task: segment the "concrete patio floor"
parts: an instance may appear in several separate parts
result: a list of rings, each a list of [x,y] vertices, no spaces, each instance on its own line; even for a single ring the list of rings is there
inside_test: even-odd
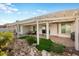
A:
[[[50,39],[55,42],[59,44],[62,44],[66,46],[67,47],[74,47],[74,41],[73,41],[69,38],[60,37],[56,36],[50,36]]]

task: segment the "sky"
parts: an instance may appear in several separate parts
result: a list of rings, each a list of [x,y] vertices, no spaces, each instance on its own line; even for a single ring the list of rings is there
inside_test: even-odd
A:
[[[20,21],[23,20],[37,16],[38,16],[49,13],[63,10],[74,9],[79,9],[79,4],[77,3],[69,3],[71,4],[67,3],[0,3],[0,25],[4,24],[9,23],[15,22],[16,20]]]

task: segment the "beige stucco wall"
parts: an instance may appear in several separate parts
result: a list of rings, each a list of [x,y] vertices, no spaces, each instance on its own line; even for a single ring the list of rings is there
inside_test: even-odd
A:
[[[50,24],[50,35],[57,35],[57,24]]]
[[[25,34],[29,32],[29,31],[33,31],[33,26],[35,26],[35,31],[36,29],[36,25],[30,25],[26,26],[23,26],[23,34]],[[39,31],[41,34],[41,28],[40,26]]]
[[[25,34],[32,30],[32,27],[30,26],[23,26],[23,34]]]

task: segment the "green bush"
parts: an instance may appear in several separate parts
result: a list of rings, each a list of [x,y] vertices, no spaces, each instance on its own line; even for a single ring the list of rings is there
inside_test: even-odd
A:
[[[40,42],[39,45],[36,46],[37,49],[43,51],[41,50],[52,51],[58,53],[63,53],[64,51],[64,46],[60,44],[55,44],[57,43],[53,42],[49,39],[40,38]]]
[[[40,42],[39,45],[36,46],[38,50],[42,50],[51,51],[52,43],[52,41],[48,39],[40,38]]]
[[[20,37],[18,38],[20,39],[26,39],[26,36],[22,36]]]
[[[36,37],[32,36],[26,36],[26,40],[28,41],[29,45],[33,45],[32,44],[37,42],[36,39]]]
[[[54,52],[59,53],[63,53],[64,51],[65,46],[60,44],[54,43],[53,42],[51,50]]]

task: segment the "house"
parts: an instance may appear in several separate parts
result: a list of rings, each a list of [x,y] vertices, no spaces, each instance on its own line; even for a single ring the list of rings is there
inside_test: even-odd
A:
[[[7,26],[8,25],[0,25],[0,32],[4,32],[8,31]]]
[[[16,31],[18,35],[27,34],[29,33],[27,32],[31,32],[36,31],[37,39],[37,44],[39,44],[39,36],[44,34],[45,36],[46,34],[46,38],[49,39],[51,35],[52,36],[56,36],[59,37],[70,38],[71,33],[74,32],[75,32],[75,44],[74,42],[75,46],[75,49],[78,50],[79,50],[79,44],[78,33],[79,29],[78,31],[78,24],[79,26],[78,22],[79,18],[78,19],[79,15],[79,10],[77,9],[73,9],[75,10],[69,10],[61,11],[50,13],[46,15],[38,16],[28,19],[22,21],[18,21],[14,23],[7,25],[7,27],[12,29],[12,31]],[[70,41],[69,43],[71,43]]]

